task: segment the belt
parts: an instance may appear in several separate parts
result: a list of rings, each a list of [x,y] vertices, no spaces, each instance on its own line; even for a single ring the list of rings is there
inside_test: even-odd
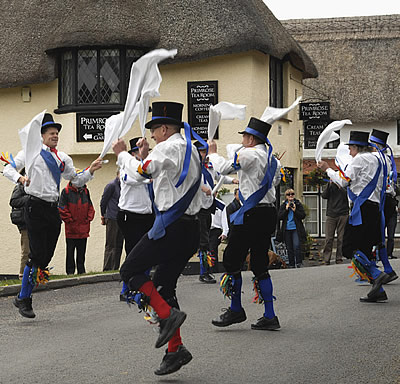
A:
[[[31,195],[29,195],[29,199],[32,201],[38,202],[38,203],[52,207],[58,207],[58,200],[54,202],[49,202],[44,200]]]
[[[275,204],[273,203],[260,203],[262,204],[257,204],[256,207],[257,208],[274,207],[275,207]]]

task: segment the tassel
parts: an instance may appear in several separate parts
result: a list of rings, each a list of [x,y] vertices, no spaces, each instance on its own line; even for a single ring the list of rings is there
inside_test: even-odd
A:
[[[258,304],[263,304],[264,302],[264,300],[261,294],[261,290],[260,289],[258,280],[255,277],[252,279],[253,283],[253,291],[255,292],[255,296],[253,297],[252,302]]]
[[[154,309],[149,305],[150,301],[150,297],[146,296],[146,295],[139,291],[128,291],[126,300],[128,304],[132,304],[137,305],[138,309],[139,309],[139,313],[144,312],[144,319],[152,325],[159,324],[159,319]]]
[[[227,274],[226,273],[221,276],[220,283],[220,290],[224,296],[224,297],[228,297],[231,301],[232,299],[232,295],[234,294],[233,287],[235,279],[234,279],[233,275]]]
[[[29,281],[32,286],[36,287],[40,284],[46,284],[49,280],[50,273],[48,268],[41,269],[40,267],[34,266],[31,269],[29,277]]]
[[[354,271],[354,273],[349,277],[353,277],[356,273],[362,280],[366,280],[372,283],[373,279],[371,275],[363,265],[355,258],[353,258],[351,262],[352,267]]]
[[[206,261],[209,267],[213,267],[215,265],[216,259],[214,255],[213,254],[213,253],[207,251],[206,256]]]

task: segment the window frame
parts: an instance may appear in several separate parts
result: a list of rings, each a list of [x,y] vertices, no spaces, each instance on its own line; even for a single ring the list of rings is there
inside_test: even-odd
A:
[[[57,50],[58,84],[58,107],[54,112],[60,114],[74,112],[82,112],[113,111],[117,112],[123,110],[125,105],[130,75],[129,77],[130,65],[128,69],[128,64],[132,59],[133,56],[127,56],[127,51],[132,50],[137,51],[137,57],[135,56],[132,63],[147,52],[147,50],[131,46],[84,46],[64,48]],[[102,104],[99,97],[100,87],[100,69],[101,51],[106,50],[119,50],[119,61],[120,103],[114,103]],[[96,59],[97,83],[96,87],[97,103],[78,104],[78,51],[95,50],[97,55]],[[72,82],[71,87],[72,97],[72,104],[63,104],[63,82],[62,61],[63,55],[67,52],[72,52]]]
[[[277,108],[283,108],[283,60],[278,59],[273,56],[270,56],[269,65],[269,106]]]

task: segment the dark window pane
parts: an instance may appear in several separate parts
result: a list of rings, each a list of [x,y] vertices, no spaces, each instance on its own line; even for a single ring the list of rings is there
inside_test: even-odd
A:
[[[61,101],[62,105],[68,105],[72,104],[73,100],[72,96],[73,82],[73,62],[72,51],[67,52],[63,53],[61,61],[61,93],[62,97]]]
[[[119,50],[115,49],[109,49],[105,50],[100,50],[100,104],[119,104],[121,100],[120,93],[120,55]]]
[[[82,50],[78,52],[78,104],[92,104],[97,103],[97,54],[96,50]]]
[[[283,105],[283,66],[281,61],[273,57],[270,57],[270,68],[269,66],[270,74],[270,106],[275,107],[281,108]]]

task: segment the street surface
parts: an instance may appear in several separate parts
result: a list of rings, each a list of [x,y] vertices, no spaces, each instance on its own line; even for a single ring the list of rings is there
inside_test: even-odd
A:
[[[347,264],[271,271],[276,298],[275,307],[282,328],[278,331],[256,331],[250,329],[250,324],[263,314],[263,306],[251,303],[252,293],[251,272],[244,272],[243,303],[248,318],[246,322],[226,328],[217,328],[211,325],[211,319],[217,316],[222,308],[229,306],[229,301],[223,299],[216,286],[202,285],[195,276],[181,276],[178,292],[181,307],[189,315],[181,330],[185,345],[193,353],[193,360],[176,373],[161,377],[155,376],[153,372],[160,364],[165,348],[155,349],[156,334],[153,327],[147,324],[135,307],[119,302],[120,285],[116,282],[92,284],[34,293],[33,306],[37,316],[33,320],[22,318],[12,303],[12,297],[0,297],[0,338],[1,342],[0,379],[1,384],[68,383],[116,383],[189,383],[193,384],[302,383],[400,383],[400,279],[386,286],[389,302],[380,304],[360,303],[358,298],[368,292],[369,286],[355,284]],[[400,260],[392,260],[392,265],[400,275]]]

